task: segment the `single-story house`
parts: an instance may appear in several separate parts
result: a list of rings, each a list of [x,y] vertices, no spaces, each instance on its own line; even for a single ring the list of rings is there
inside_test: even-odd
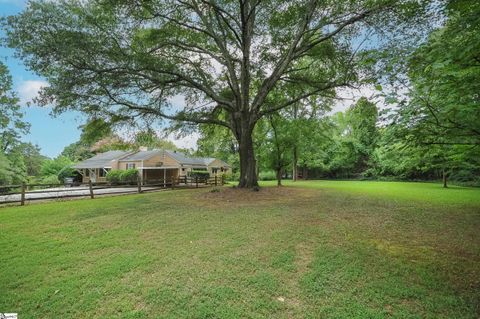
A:
[[[106,181],[106,175],[109,170],[115,170],[138,169],[142,181],[155,180],[164,180],[168,181],[174,178],[179,178],[188,175],[188,172],[195,170],[209,171],[210,176],[219,176],[228,172],[231,167],[222,160],[214,158],[198,158],[190,157],[178,151],[164,150],[157,150],[123,151],[109,151],[98,154],[73,166],[82,176],[82,182],[87,183],[90,181],[95,182],[102,182]]]

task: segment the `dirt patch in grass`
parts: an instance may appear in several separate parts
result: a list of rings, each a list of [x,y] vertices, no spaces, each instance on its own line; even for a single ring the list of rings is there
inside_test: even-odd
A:
[[[248,205],[253,204],[257,205],[260,204],[266,204],[274,202],[286,202],[294,200],[298,200],[299,197],[312,197],[316,194],[318,197],[318,191],[316,192],[309,190],[287,187],[262,187],[259,191],[255,191],[248,189],[242,189],[230,187],[223,187],[221,188],[217,188],[218,191],[211,191],[203,192],[197,195],[197,199],[203,203],[201,204],[216,203],[217,206],[220,203],[224,203],[244,204]]]

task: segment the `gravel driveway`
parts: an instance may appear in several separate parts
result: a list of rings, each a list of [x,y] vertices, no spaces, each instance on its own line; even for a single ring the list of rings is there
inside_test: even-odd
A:
[[[25,195],[26,200],[38,200],[45,199],[64,198],[73,197],[90,196],[89,187],[79,186],[81,187],[56,188],[37,190],[28,191]],[[108,188],[93,189],[94,195],[103,195],[123,193],[132,193],[137,192],[137,188],[135,185],[134,187]],[[21,200],[21,194],[12,194],[10,195],[0,195],[0,204],[5,203],[19,201]],[[158,189],[158,187],[142,187],[142,190],[148,191],[149,190]]]

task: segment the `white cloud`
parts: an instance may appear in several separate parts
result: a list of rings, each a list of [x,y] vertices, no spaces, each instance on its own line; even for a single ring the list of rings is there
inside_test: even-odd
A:
[[[172,105],[174,110],[177,111],[181,110],[186,106],[185,95],[181,94],[178,94],[168,99],[169,103]]]
[[[365,97],[371,101],[376,103],[377,107],[381,109],[385,107],[385,103],[383,98],[379,96],[380,92],[376,90],[373,86],[363,86],[355,90],[351,88],[339,89],[337,91],[337,96],[338,98],[335,103],[331,112],[332,114],[337,112],[341,112],[345,111],[349,107],[357,102],[361,97]]]
[[[20,83],[17,90],[19,94],[20,102],[23,106],[30,102],[36,97],[37,97],[41,88],[49,85],[46,81],[38,80],[27,80]]]
[[[198,140],[200,136],[197,132],[194,132],[186,136],[178,137],[174,135],[176,134],[169,134],[166,139],[174,143],[177,147],[182,148],[192,149],[196,149],[197,141]]]

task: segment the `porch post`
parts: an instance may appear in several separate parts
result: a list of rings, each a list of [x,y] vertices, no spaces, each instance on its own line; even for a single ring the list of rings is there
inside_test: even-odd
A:
[[[164,189],[166,186],[166,168],[164,168],[164,172],[163,185]]]

